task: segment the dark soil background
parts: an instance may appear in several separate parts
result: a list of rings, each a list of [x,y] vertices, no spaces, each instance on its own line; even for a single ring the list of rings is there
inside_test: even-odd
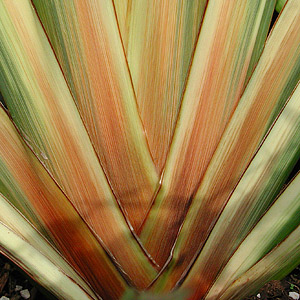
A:
[[[53,300],[57,299],[44,289],[38,285],[23,271],[13,263],[0,253],[0,300],[2,296],[6,297],[10,300],[25,300],[23,299],[32,300]],[[29,298],[25,297],[30,294]],[[4,298],[3,300],[8,300]]]
[[[15,265],[4,256],[0,255],[0,298],[4,296],[11,300],[21,300],[25,299],[32,300],[55,300],[56,298],[37,285],[34,281]],[[240,300],[293,300],[289,296],[289,292],[295,292],[300,294],[300,265],[295,270],[282,280],[269,282],[254,295],[245,299]],[[23,290],[28,290],[30,296],[28,299],[21,296]],[[256,295],[260,294],[260,298]]]

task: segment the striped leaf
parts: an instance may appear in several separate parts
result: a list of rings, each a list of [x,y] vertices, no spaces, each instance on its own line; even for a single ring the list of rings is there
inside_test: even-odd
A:
[[[61,299],[161,299],[216,300],[241,299],[266,281],[282,277],[299,262],[300,173],[285,190],[281,191],[300,154],[300,1],[260,0],[177,0],[173,1],[153,0],[0,0],[0,252],[15,262],[33,278]],[[275,6],[281,12],[269,34],[269,29]]]
[[[264,142],[232,194],[225,208],[209,236],[192,269],[197,286],[201,286],[201,296],[198,292],[198,297],[203,296],[218,274],[222,269],[238,246],[270,205],[277,195],[299,157],[300,153],[300,86],[298,86],[292,97],[287,104],[269,133]],[[184,278],[187,265],[180,262],[185,259],[185,254],[175,249],[173,258],[167,271],[161,279],[167,282],[167,286],[173,286]]]
[[[38,0],[33,2],[49,37],[75,100],[92,142],[108,180],[128,219],[135,230],[139,228],[150,206],[154,193],[159,181],[147,144],[143,128],[137,109],[136,101],[123,49],[112,2],[105,0],[100,1]]]
[[[207,0],[181,0],[171,1],[155,0],[151,1],[145,0],[131,0],[122,2],[127,3],[126,22],[123,21],[125,13],[120,14],[120,1],[116,1],[117,12],[120,17],[120,27],[134,86],[140,113],[145,129],[152,155],[157,167],[160,173],[164,166],[173,134],[191,59],[199,33],[199,29],[207,2]]]
[[[253,49],[252,56],[249,65],[245,81],[245,85],[243,86],[246,86],[253,72],[262,53],[267,36],[269,32],[270,27],[270,23],[271,23],[274,11],[274,7],[275,3],[274,1],[268,1],[266,4],[264,13],[260,23],[256,39],[255,45]]]
[[[108,255],[106,250],[99,242],[90,229],[84,222],[73,206],[52,179],[37,159],[30,150],[25,148],[15,129],[3,111],[1,109],[0,126],[0,141],[1,139],[0,156],[6,166],[8,175],[15,183],[11,186],[6,186],[7,189],[13,189],[14,186],[19,186],[19,189],[23,191],[23,201],[26,201],[26,205],[33,209],[58,249],[71,264],[91,285],[98,294],[105,296],[115,298],[120,297],[125,289],[126,285],[115,266]],[[139,273],[138,283],[142,282],[150,275],[134,270]],[[138,266],[138,269],[143,269],[143,266]],[[125,254],[126,248],[121,250]]]
[[[218,277],[205,299],[219,299],[222,293],[237,279],[241,276],[246,272],[252,267],[256,269],[255,264],[263,264],[262,262],[258,262],[263,256],[269,253],[262,261],[267,261],[270,263],[268,256],[272,256],[274,262],[278,263],[282,258],[282,254],[287,259],[282,267],[282,276],[286,272],[285,267],[292,271],[291,261],[294,267],[296,263],[300,261],[299,252],[299,245],[300,233],[299,229],[300,199],[300,174],[298,174],[285,191],[281,195],[267,212],[253,229],[234,254],[226,265],[226,266]],[[264,274],[266,267],[261,267],[258,272],[258,277]],[[190,285],[191,281],[187,278],[185,285]],[[270,251],[280,243],[281,244],[271,252]],[[292,234],[285,240],[283,239],[290,234]],[[292,257],[288,258],[288,252]],[[277,262],[276,258],[280,259]],[[273,273],[276,277],[276,272]]]
[[[146,247],[157,262],[162,266],[166,262],[188,208],[193,195],[205,171],[219,141],[226,125],[241,96],[251,58],[262,19],[266,13],[266,7],[273,10],[274,6],[270,5],[270,1],[217,1],[211,0],[208,4],[187,85],[180,113],[162,181],[162,185],[149,216],[142,231],[141,238]],[[200,227],[195,226],[195,231]]]
[[[107,288],[108,293],[120,294],[124,286],[123,282],[115,267],[111,262],[107,254],[106,244],[101,243],[105,250],[105,252],[99,244],[99,239],[94,237],[94,235],[83,221],[81,217],[55,183],[37,159],[27,147],[27,150],[18,136],[17,132],[8,118],[2,109],[0,112],[0,154],[1,160],[6,167],[0,175],[11,179],[5,187],[9,191],[8,195],[11,202],[15,201],[10,197],[15,195],[14,190],[15,187],[23,193],[22,201],[35,212],[44,228],[56,244],[58,248],[77,270],[90,281],[95,290],[100,292],[104,295]],[[111,239],[108,250],[114,250],[110,254],[113,259],[115,252],[119,258],[123,258],[120,271],[124,273],[132,283],[138,287],[142,287],[147,286],[154,277],[155,273],[146,257],[139,247],[136,245],[134,254],[127,252],[131,250],[126,244],[135,244],[136,242],[132,236],[118,230],[118,236],[117,243],[121,246],[122,239],[127,242],[120,248],[114,246],[115,241]],[[109,231],[111,238],[117,229],[110,227]],[[117,265],[118,260],[113,262]],[[108,287],[103,287],[106,283]]]
[[[66,261],[58,251],[46,240],[44,236],[23,217],[10,203],[7,199],[0,194],[0,222],[4,224],[8,228],[7,231],[11,230],[17,235],[23,239],[25,245],[29,244],[28,248],[34,248],[34,251],[38,251],[43,256],[45,256],[45,260],[51,262],[75,283],[84,289],[93,298],[97,299],[97,297],[88,285],[74,270]],[[46,285],[47,279],[45,283],[40,281],[40,277],[33,274],[33,271],[28,272],[35,277],[33,278],[42,285]],[[27,264],[24,262],[20,262],[18,266],[26,268]],[[10,249],[2,245],[3,249],[9,250]],[[7,252],[7,256],[8,255],[12,256],[12,252]],[[53,288],[57,291],[59,290],[58,286]],[[14,244],[8,247],[14,247],[17,246],[13,243]],[[15,255],[18,255],[18,251],[14,251]],[[14,260],[18,259],[15,257],[10,257]],[[34,260],[34,256],[30,256],[30,258]],[[48,290],[50,288],[47,286]]]
[[[1,83],[1,89],[4,93],[6,101],[11,115],[22,135],[44,165],[59,184],[85,220],[102,240],[104,244],[124,270],[138,287],[146,287],[156,274],[148,257],[132,234],[121,212],[99,163],[91,142],[79,115],[61,71],[38,19],[28,1],[7,1],[1,0],[0,5],[1,24],[0,28],[1,44]],[[3,146],[10,142],[10,138],[4,130],[1,134],[1,138],[8,141]],[[13,166],[11,170],[18,170],[17,166]],[[18,151],[14,150],[15,155],[19,156]],[[11,152],[6,149],[3,154]],[[118,247],[114,246],[117,241]],[[6,120],[4,124],[10,121]]]
[[[263,53],[252,77],[229,124],[226,129],[202,180],[180,232],[179,239],[175,250],[184,260],[180,259],[187,267],[193,258],[202,248],[207,238],[229,197],[256,151],[269,126],[295,86],[300,76],[300,37],[298,33],[300,29],[300,2],[291,0],[279,19],[268,40]],[[170,247],[171,241],[175,240],[178,236],[169,234],[168,236],[162,235],[160,240],[164,241],[165,246],[159,245],[167,251]],[[173,215],[166,218],[170,227],[175,226]],[[160,224],[160,228],[164,228],[164,234],[167,227]],[[154,236],[157,237],[157,231]]]
[[[221,300],[240,299],[245,296],[247,296],[251,293],[255,293],[263,284],[276,279],[278,280],[289,274],[290,272],[300,264],[300,226],[297,227],[291,235],[261,260],[235,281],[224,293],[219,299]],[[244,288],[247,283],[247,289]]]
[[[66,299],[71,300],[79,299],[86,300],[97,299],[90,296],[83,290],[54,264],[48,258],[38,251],[9,228],[5,226],[1,221],[0,224],[0,241],[1,253],[5,248],[4,253],[32,277],[38,282],[44,286],[56,296],[60,299]]]

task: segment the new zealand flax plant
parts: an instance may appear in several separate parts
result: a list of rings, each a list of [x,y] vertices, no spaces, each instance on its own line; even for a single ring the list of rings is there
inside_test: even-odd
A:
[[[0,251],[27,272],[30,276],[60,299],[141,299],[238,300],[251,293],[270,280],[282,278],[300,263],[300,173],[285,184],[300,155],[300,0],[288,0],[273,27],[269,29],[276,4],[274,0],[0,0],[0,89],[5,101],[0,111]],[[283,1],[278,1],[277,8],[281,9]]]

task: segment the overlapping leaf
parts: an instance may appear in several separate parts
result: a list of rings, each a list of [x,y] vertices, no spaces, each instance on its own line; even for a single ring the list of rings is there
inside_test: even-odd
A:
[[[39,21],[28,1],[8,1],[0,0],[1,25],[0,29],[1,43],[1,90],[4,94],[9,111],[22,135],[74,204],[83,217],[95,231],[117,261],[132,280],[139,287],[146,287],[156,273],[150,261],[131,232],[122,214],[106,179],[72,98],[63,76]],[[3,130],[1,134],[3,148],[10,143],[8,134]],[[4,148],[3,155],[12,155],[12,151]],[[18,157],[18,151],[14,150],[14,155]],[[15,165],[12,170],[20,170]],[[48,216],[50,222],[52,217]]]
[[[59,269],[56,264],[49,261],[47,257],[42,254],[33,247],[29,243],[25,241],[13,231],[0,222],[0,253],[1,249],[5,249],[4,252],[9,258],[13,260],[38,282],[44,286],[55,295],[61,299],[65,299],[74,300],[79,298],[84,300],[98,299],[92,297],[79,287],[78,282],[74,282]]]
[[[159,172],[163,169],[170,146],[187,76],[190,63],[198,36],[201,22],[207,2],[207,0],[179,0],[171,1],[155,0],[151,1],[145,0],[115,1],[119,20],[120,28],[136,94],[140,113],[145,129],[152,155]],[[127,11],[122,14],[121,8],[123,8],[127,2]]]
[[[193,260],[195,253],[200,252],[209,234],[228,200],[229,197],[256,151],[270,124],[277,115],[279,110],[291,93],[300,77],[300,37],[299,33],[300,25],[300,2],[291,0],[287,5],[275,26],[270,36],[254,73],[231,120],[224,133],[212,160],[203,178],[186,218],[180,233],[178,242],[174,251],[178,257],[179,262],[183,261],[186,266]]]
[[[23,200],[26,206],[31,207],[38,217],[43,226],[59,250],[79,273],[86,278],[94,289],[101,295],[116,298],[121,296],[126,286],[125,282],[112,262],[106,252],[99,243],[90,229],[83,221],[80,216],[37,159],[30,150],[26,148],[20,139],[16,130],[4,111],[0,109],[0,155],[2,163],[6,166],[6,170],[1,170],[10,177],[13,184],[5,186],[7,189],[12,191],[9,196],[13,195],[14,186],[18,186],[23,193]],[[10,196],[9,200],[13,201]]]
[[[7,231],[12,230],[15,234],[19,236],[24,240],[24,245],[28,244],[28,248],[35,249],[32,251],[37,251],[48,260],[52,263],[76,284],[84,288],[85,291],[96,299],[97,297],[88,285],[74,270],[59,253],[40,232],[25,219],[7,199],[0,194],[0,221],[8,228]],[[2,250],[13,259],[18,256],[18,248],[15,244],[11,245],[8,243],[5,248],[2,243]],[[31,268],[29,272],[33,277],[33,278],[41,284],[46,284],[43,280],[43,276],[37,276]],[[26,268],[28,267],[26,263],[20,261],[18,264]],[[8,249],[13,246],[17,250],[13,252]],[[57,286],[50,288],[58,292],[59,288]],[[34,255],[29,255],[29,259],[35,260]],[[23,250],[21,255],[24,255]],[[39,282],[40,279],[44,282]]]
[[[300,191],[299,187],[300,181],[300,175],[298,174],[286,190],[281,195],[253,229],[231,258],[224,269],[218,277],[205,299],[218,299],[223,293],[234,281],[240,277],[247,278],[247,275],[242,274],[246,272],[250,269],[250,273],[254,272],[250,268],[254,267],[258,272],[257,277],[264,276],[265,272],[271,274],[270,270],[266,272],[266,265],[259,269],[254,265],[257,263],[262,265],[266,263],[270,264],[270,258],[266,257],[261,262],[257,262],[267,253],[273,258],[273,263],[282,261],[283,265],[280,267],[280,271],[274,272],[274,276],[278,273],[282,272],[283,277],[287,271],[286,269],[291,270],[292,266],[296,267],[296,263],[300,261],[299,246],[300,233],[299,228],[300,200]],[[192,282],[187,279],[185,284],[188,285]],[[272,254],[270,251],[275,247]],[[290,234],[286,240],[283,239]],[[276,248],[279,243],[281,244]],[[231,292],[235,289],[232,288]]]
[[[241,298],[255,292],[265,283],[272,280],[277,280],[281,279],[289,273],[300,264],[300,227],[298,226],[290,235],[289,237],[276,247],[255,265],[242,275],[230,286],[219,299],[222,300]],[[247,283],[247,289],[244,288]]]
[[[242,241],[261,216],[267,209],[277,195],[295,163],[299,157],[300,151],[300,87],[299,85],[292,97],[287,104],[256,155],[231,196],[225,208],[209,236],[194,265],[191,272],[194,274],[195,285],[201,287],[198,293],[198,297],[203,296],[216,277],[222,269],[238,246]],[[179,252],[175,250],[173,259],[174,263],[167,273],[169,273],[168,280],[169,285],[177,279],[178,283],[181,275],[184,275],[184,269],[180,267],[176,261],[183,256],[177,256]],[[256,241],[260,244],[264,239]],[[291,224],[294,220],[291,218]],[[271,235],[274,236],[273,230]]]
[[[142,232],[141,238],[146,247],[161,266],[166,262],[188,208],[199,182],[203,176],[211,158],[224,131],[226,125],[242,94],[253,50],[257,41],[257,36],[264,17],[270,17],[269,10],[274,10],[274,1],[217,1],[211,0],[208,4],[185,92],[181,109],[162,181],[162,185]],[[194,226],[194,230],[198,232],[199,228],[198,224]],[[198,215],[198,209],[193,209],[194,213]],[[191,254],[196,249],[191,246]]]
[[[158,176],[149,151],[142,125],[138,112],[134,93],[123,49],[112,2],[105,0],[98,1],[38,0],[33,1],[55,51],[73,95],[92,142],[108,180],[128,219],[136,231],[139,227],[149,208],[159,180]]]
[[[279,1],[273,0],[202,0],[198,1],[94,0],[81,1],[55,0],[0,0],[0,88],[9,111],[0,108],[0,252],[4,253],[60,299],[120,299],[124,297],[142,299],[184,297],[190,293],[190,300],[239,299],[268,280],[283,276],[300,262],[299,250],[300,174],[296,177],[287,189],[273,202],[300,154],[300,0]],[[275,4],[278,11],[284,8],[264,47]],[[132,229],[141,234],[142,242],[162,267],[159,271]]]

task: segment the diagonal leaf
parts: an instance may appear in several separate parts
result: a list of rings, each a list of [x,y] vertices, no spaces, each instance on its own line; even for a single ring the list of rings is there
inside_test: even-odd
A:
[[[125,54],[128,48],[128,38],[129,34],[130,18],[132,6],[132,0],[113,0],[114,5],[116,13],[118,24],[121,36],[124,49]]]
[[[26,201],[26,206],[30,207],[37,215],[53,241],[55,241],[59,249],[77,270],[86,277],[96,290],[105,295],[105,290],[114,295],[120,294],[124,285],[119,275],[96,239],[74,208],[30,150],[26,149],[20,140],[15,129],[2,109],[0,111],[0,155],[2,163],[6,167],[0,175],[10,178],[6,189],[10,191],[9,196],[15,195],[14,190],[16,186],[23,194],[22,201]],[[104,227],[110,234],[112,239],[116,234],[115,240],[111,240],[109,246],[117,256],[123,258],[121,267],[136,286],[141,287],[147,286],[155,274],[140,248],[135,247],[134,252],[130,253],[130,248],[126,248],[128,244],[134,244],[135,240],[129,231],[122,232],[113,227]],[[105,226],[108,226],[112,224],[101,223]],[[126,242],[122,246],[122,240]]]
[[[0,188],[1,194],[7,198],[11,199],[11,203],[42,233],[47,235],[43,228],[43,226],[37,216],[35,210],[26,203],[26,197],[18,184],[14,180],[13,176],[8,169],[2,157],[0,157]],[[2,152],[3,146],[0,146]],[[6,128],[1,127],[2,130]]]
[[[76,270],[88,280],[95,291],[101,295],[117,299],[123,292],[126,285],[124,281],[111,261],[106,251],[102,248],[97,239],[72,205],[29,149],[26,149],[17,134],[15,129],[3,111],[1,109],[0,114],[0,155],[1,159],[6,166],[7,171],[14,182],[13,186],[6,186],[7,189],[12,189],[18,185],[19,189],[23,191],[23,201],[34,210],[53,241],[54,241],[58,249],[66,258]],[[140,273],[143,278],[140,282],[146,279],[144,274],[138,270],[133,270]],[[127,250],[122,249],[123,253]],[[137,269],[144,268],[139,266]]]
[[[148,210],[159,181],[147,144],[141,121],[138,112],[134,93],[119,33],[112,1],[103,1],[35,0],[33,2],[53,46],[86,127],[106,175],[112,187],[114,193],[124,209],[126,216],[135,230],[139,228]]]
[[[74,270],[65,260],[42,235],[38,232],[36,228],[31,225],[0,193],[0,221],[6,226],[13,231],[19,236],[27,243],[32,247],[38,251],[49,260],[53,263],[69,277],[73,281],[78,285],[82,287],[89,295],[96,299],[97,297],[91,289],[87,284]],[[4,248],[8,250],[10,248]],[[21,264],[25,266],[25,263]]]
[[[252,56],[249,65],[245,81],[245,87],[248,82],[253,72],[262,53],[267,36],[269,32],[270,26],[274,12],[274,7],[275,3],[274,1],[270,1],[266,3],[265,10],[261,19],[261,22],[258,31],[254,48],[253,49]]]
[[[255,292],[266,283],[272,280],[284,278],[287,275],[300,264],[300,226],[290,234],[291,235],[261,260],[235,281],[224,293],[219,299],[221,300],[240,299],[250,294]],[[248,288],[245,288],[246,284]]]
[[[286,4],[287,0],[277,0],[276,5],[276,11],[279,13],[281,11],[285,4]]]
[[[266,44],[264,51],[239,104],[224,133],[212,160],[205,174],[182,227],[175,251],[180,259],[184,258],[184,262],[187,266],[193,259],[195,254],[200,252],[209,234],[228,200],[229,197],[256,151],[266,131],[280,108],[289,96],[300,77],[300,37],[298,33],[300,29],[300,2],[292,0],[288,4],[277,22]],[[193,249],[189,246],[195,245]]]
[[[135,90],[139,108],[153,158],[157,168],[161,172],[165,163],[167,155],[172,138],[190,63],[199,33],[200,26],[207,2],[207,0],[183,0],[167,1],[155,0],[151,1],[145,0],[133,0],[129,1],[122,1],[127,3],[126,21],[124,23],[125,12],[120,13],[120,1],[116,1],[117,12],[120,19],[120,27]],[[126,28],[122,28],[125,24]]]
[[[213,1],[209,2],[203,23],[183,101],[175,133],[163,176],[162,185],[152,209],[143,229],[141,238],[147,248],[161,266],[166,262],[190,203],[192,197],[203,175],[219,141],[226,125],[242,93],[248,68],[256,41],[262,18],[264,18],[268,7],[272,11],[275,5],[270,5],[270,1]]]
[[[147,286],[156,273],[149,260],[132,234],[111,191],[72,98],[46,37],[29,1],[8,1],[0,0],[0,7],[1,64],[0,75],[2,79],[0,83],[10,112],[19,130],[42,162],[61,186],[69,198],[106,246],[135,284],[142,288]],[[10,140],[5,128],[1,132],[2,146],[6,147]],[[4,155],[11,152],[4,148]],[[7,119],[4,126],[10,126]],[[14,150],[15,155],[19,156],[18,152]],[[0,118],[4,118],[2,111]]]
[[[300,210],[300,174],[298,174],[290,184],[253,229],[231,258],[215,282],[205,299],[219,299],[220,295],[237,279],[253,266],[265,255],[284,239],[290,233],[295,230],[288,239],[281,244],[288,244],[293,252],[299,248],[299,226],[300,222],[299,218]],[[191,274],[183,284],[187,286],[191,286],[193,281],[195,286],[194,279],[190,280],[193,275]],[[273,252],[280,252],[277,254],[282,255],[279,245],[278,249],[273,250]],[[263,267],[258,273],[265,271]],[[299,260],[299,251],[297,255]]]
[[[9,228],[5,226],[1,221],[0,224],[0,251],[6,255],[18,265],[36,281],[38,282],[60,299],[65,299],[72,300],[79,299],[86,300],[97,299],[89,295],[83,290],[70,278],[59,269],[56,264],[52,263],[48,258],[38,251]]]
[[[269,133],[264,142],[232,194],[225,208],[209,236],[195,263],[192,268],[192,272],[197,274],[196,279],[198,286],[201,286],[201,295],[203,296],[218,274],[227,262],[233,253],[275,198],[279,192],[300,155],[300,88],[299,84],[293,95],[287,104]],[[172,260],[168,269],[159,281],[167,280],[166,286],[171,285],[171,287],[183,277],[187,264],[182,262],[185,258],[184,251],[175,249]],[[200,291],[197,296],[200,297]]]

